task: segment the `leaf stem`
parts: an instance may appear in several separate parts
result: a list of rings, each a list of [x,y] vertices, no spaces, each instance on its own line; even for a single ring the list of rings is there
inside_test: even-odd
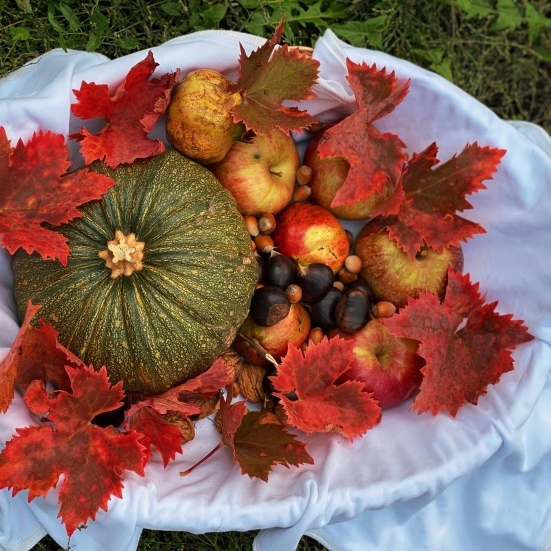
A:
[[[180,476],[183,477],[188,475],[189,474],[197,467],[209,458],[219,449],[224,445],[223,441],[221,440],[217,445],[216,447],[211,450],[208,454],[195,464],[191,467],[185,471],[181,472],[180,471]]]

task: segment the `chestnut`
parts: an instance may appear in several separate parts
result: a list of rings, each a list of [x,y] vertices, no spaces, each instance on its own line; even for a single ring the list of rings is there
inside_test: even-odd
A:
[[[352,289],[345,291],[335,308],[335,316],[338,328],[343,332],[351,334],[357,332],[365,326],[371,318],[371,303],[361,289]]]
[[[265,272],[265,284],[267,285],[276,286],[282,289],[286,289],[295,280],[294,263],[291,259],[280,253],[274,250],[272,250],[268,259]]]
[[[258,280],[257,278],[258,283],[263,283],[264,281],[265,274],[266,270],[266,261],[264,257],[256,251],[255,251],[254,255],[257,262],[258,272]]]
[[[342,296],[341,290],[334,286],[318,301],[310,304],[311,317],[315,324],[325,331],[336,326],[335,309]]]
[[[304,266],[297,264],[296,283],[302,288],[302,299],[307,302],[316,302],[322,298],[333,286],[334,276],[332,269],[328,266],[322,263],[314,263]]]
[[[286,318],[290,310],[290,303],[289,299],[284,291],[278,287],[274,286],[264,286],[256,289],[251,300],[249,315],[255,324],[262,326],[271,326]]]
[[[357,279],[347,284],[345,288],[345,292],[354,289],[359,289],[365,294],[367,298],[370,303],[374,303],[376,299],[374,293],[368,283],[361,279]]]

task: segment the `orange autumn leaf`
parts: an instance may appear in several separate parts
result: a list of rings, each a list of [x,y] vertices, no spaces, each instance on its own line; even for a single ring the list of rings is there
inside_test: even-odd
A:
[[[91,134],[86,128],[82,128],[80,133],[73,134],[69,137],[81,141],[81,151],[87,164],[97,159],[104,160],[109,167],[114,169],[121,164],[130,163],[139,158],[151,157],[165,151],[165,146],[161,140],[152,140],[148,136],[157,121],[165,111],[170,101],[171,92],[179,77],[179,71],[165,74],[158,78],[149,79],[158,65],[154,60],[153,53],[149,51],[146,58],[132,67],[123,81],[111,96],[107,85],[82,82],[80,90],[73,90],[78,102],[71,106],[72,113],[85,120],[99,117],[105,119],[106,125],[98,134]]]
[[[468,275],[448,268],[448,284],[442,304],[435,294],[421,293],[418,299],[409,299],[407,306],[390,318],[378,320],[396,337],[414,339],[421,342],[417,353],[426,360],[426,364],[421,370],[423,377],[419,394],[411,407],[419,413],[430,411],[435,415],[440,409],[446,409],[453,417],[464,403],[477,404],[479,397],[485,394],[488,385],[498,383],[502,374],[513,370],[513,360],[510,351],[518,345],[533,339],[520,320],[513,320],[511,314],[503,315],[495,312],[497,301],[486,305],[478,290],[479,284],[472,284]]]

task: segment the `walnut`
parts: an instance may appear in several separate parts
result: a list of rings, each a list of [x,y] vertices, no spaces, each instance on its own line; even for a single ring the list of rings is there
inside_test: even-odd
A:
[[[238,377],[237,382],[240,388],[241,395],[248,401],[258,403],[263,403],[265,400],[265,393],[263,387],[263,381],[267,371],[262,367],[246,362],[243,365]]]
[[[176,426],[180,431],[182,435],[182,444],[190,441],[194,439],[195,435],[195,428],[193,424],[189,418],[184,417],[178,412],[169,412],[162,416],[164,420]]]
[[[199,397],[192,399],[186,399],[185,401],[188,403],[193,403],[201,409],[201,413],[192,416],[194,420],[199,420],[204,418],[210,415],[219,410],[220,404],[220,396],[221,395],[217,394],[211,398],[203,398]]]
[[[271,400],[266,400],[263,405],[263,409],[274,414],[274,415],[282,425],[289,426],[293,426],[289,422],[285,410],[283,406],[280,402],[278,402]]]
[[[242,368],[243,362],[241,357],[236,351],[231,348],[228,348],[221,353],[220,356],[228,367],[228,374],[232,381],[235,381],[239,374]]]

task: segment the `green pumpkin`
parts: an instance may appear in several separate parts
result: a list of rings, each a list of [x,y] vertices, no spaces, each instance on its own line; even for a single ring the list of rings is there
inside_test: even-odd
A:
[[[257,279],[257,265],[252,252],[250,237],[232,196],[207,169],[170,149],[155,157],[111,170],[102,163],[95,163],[89,168],[112,178],[117,182],[101,200],[90,202],[81,207],[82,217],[54,229],[67,237],[71,253],[67,266],[19,250],[13,260],[15,295],[19,317],[23,321],[28,299],[43,306],[39,313],[59,331],[59,341],[89,365],[106,366],[112,383],[123,380],[126,390],[155,393],[164,391],[207,370],[222,351],[231,344],[239,327],[246,317]],[[124,243],[118,238],[122,235],[128,238]]]

